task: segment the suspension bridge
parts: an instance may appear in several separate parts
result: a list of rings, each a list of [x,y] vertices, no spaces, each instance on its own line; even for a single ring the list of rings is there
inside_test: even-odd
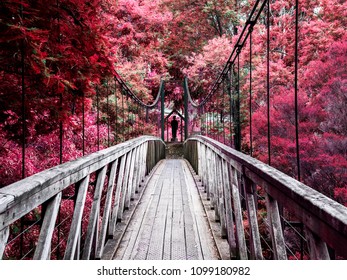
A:
[[[226,64],[209,92],[197,101],[191,96],[187,79],[183,80],[184,105],[182,111],[177,108],[165,114],[165,81],[161,82],[157,97],[152,104],[147,104],[137,97],[118,74],[104,89],[97,88],[97,92],[114,90],[116,102],[120,91],[123,105],[125,99],[146,123],[153,123],[157,130],[157,135],[137,135],[140,127],[139,120],[131,114],[130,105],[115,110],[123,116],[123,122],[132,123],[128,126],[130,139],[121,139],[116,145],[88,154],[84,153],[87,141],[83,114],[82,137],[83,157],[63,163],[63,130],[60,126],[60,164],[16,182],[0,189],[0,257],[24,259],[172,259],[286,259],[295,258],[326,259],[347,258],[347,208],[301,182],[298,123],[297,86],[298,60],[297,56],[298,40],[296,27],[294,80],[295,86],[295,109],[297,178],[292,178],[271,166],[252,157],[252,124],[250,124],[250,151],[243,151],[241,135],[240,92],[239,82],[240,78],[239,56],[248,41],[251,46],[253,29],[269,1],[257,1]],[[180,140],[170,144],[169,118],[172,114],[179,116]],[[25,119],[23,115],[23,150],[22,172],[25,176]],[[67,218],[61,214],[61,204],[70,200],[70,214]],[[252,74],[250,70],[250,93],[249,114],[252,114]],[[266,88],[269,103],[269,62],[267,67]],[[269,157],[271,148],[270,119],[268,119]],[[110,143],[112,123],[108,120],[108,141]],[[36,240],[28,245],[24,240],[34,235]],[[19,253],[11,257],[9,252],[15,248]],[[99,94],[96,103],[99,124]],[[26,97],[23,89],[23,105]],[[128,109],[128,120],[124,116]],[[249,63],[252,64],[252,50]],[[227,127],[231,133],[224,133]],[[107,97],[107,109],[110,102]],[[99,147],[99,130],[97,135]]]

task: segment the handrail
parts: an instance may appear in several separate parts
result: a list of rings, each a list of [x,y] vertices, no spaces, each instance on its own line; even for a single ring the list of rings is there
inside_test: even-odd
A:
[[[64,256],[65,259],[71,259],[80,254],[76,250],[77,244],[81,238],[80,234],[82,215],[92,175],[96,174],[93,205],[90,213],[83,253],[80,257],[84,259],[90,259],[91,253],[91,248],[98,218],[101,216],[100,210],[103,205],[102,226],[100,231],[97,235],[99,237],[93,258],[101,258],[106,240],[106,235],[111,236],[115,233],[117,220],[121,219],[123,212],[129,205],[145,176],[150,172],[157,162],[165,156],[165,144],[161,139],[151,136],[142,136],[109,148],[57,166],[31,176],[0,189],[0,260],[5,249],[9,233],[9,226],[42,204],[45,208],[44,215],[37,247],[35,252],[34,259],[47,259],[50,255],[51,242],[58,211],[62,199],[62,192],[75,183],[75,207]],[[105,206],[101,203],[103,191],[104,195]],[[107,177],[107,185],[105,183]]]
[[[185,155],[201,178],[207,194],[211,198],[211,202],[215,207],[217,216],[221,221],[223,229],[228,232],[228,239],[231,253],[243,259],[248,258],[242,219],[241,200],[246,202],[250,231],[250,257],[254,259],[263,259],[257,215],[257,191],[256,186],[260,186],[265,193],[267,206],[266,207],[273,252],[276,259],[287,259],[287,254],[279,209],[279,205],[294,214],[297,219],[304,224],[311,259],[329,259],[327,245],[336,251],[337,255],[347,258],[347,208],[304,184],[294,179],[272,167],[212,139],[204,136],[195,136],[185,141]],[[236,228],[236,235],[230,229],[234,224]]]

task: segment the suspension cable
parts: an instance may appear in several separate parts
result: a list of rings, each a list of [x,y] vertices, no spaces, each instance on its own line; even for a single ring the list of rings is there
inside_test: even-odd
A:
[[[114,77],[117,82],[118,82],[122,89],[124,94],[125,94],[128,96],[141,106],[143,107],[150,108],[155,108],[160,99],[161,88],[163,87],[163,81],[161,81],[160,88],[156,98],[153,103],[149,104],[146,104],[138,98],[134,92],[130,89],[118,73],[116,71],[116,75]]]
[[[254,26],[258,20],[262,12],[263,11],[268,0],[264,0],[261,4],[261,0],[257,0],[253,7],[253,8],[247,20],[243,29],[240,34],[238,39],[234,46],[234,47],[223,69],[218,76],[206,97],[199,103],[194,102],[193,103],[188,90],[188,96],[189,100],[194,107],[200,107],[206,104],[208,101],[215,93],[226,76],[229,70],[230,66],[234,64],[237,58],[237,52],[239,48],[241,52],[241,50],[245,44],[250,34],[251,30],[251,26]]]
[[[301,181],[300,154],[299,137],[299,128],[298,107],[298,49],[299,33],[298,35],[299,29],[299,0],[295,0],[295,11],[296,9],[295,16],[295,64],[294,77],[295,99],[295,124],[296,142],[296,146],[297,168],[297,175],[298,181]]]
[[[115,87],[114,89],[115,93],[114,91],[115,99],[115,130],[114,135],[115,133],[114,140],[116,144],[118,143],[117,138],[117,128],[118,124],[117,126],[118,116],[118,112],[117,95],[117,85],[116,81],[114,81]]]
[[[267,89],[267,127],[268,157],[268,164],[271,165],[271,135],[270,128],[271,130],[270,123],[270,0],[268,0],[267,3],[267,51],[266,49],[267,55],[267,61],[266,59],[267,71],[266,81]]]
[[[250,85],[249,92],[249,118],[250,136],[250,156],[253,156],[253,140],[252,121],[252,44],[253,44],[252,40],[253,24],[250,27],[249,32],[250,30],[249,40],[250,48],[249,65],[250,69],[249,70],[249,74],[250,82],[249,87]]]
[[[96,88],[97,105],[97,149],[99,152],[100,148],[100,116],[99,99],[99,87]]]

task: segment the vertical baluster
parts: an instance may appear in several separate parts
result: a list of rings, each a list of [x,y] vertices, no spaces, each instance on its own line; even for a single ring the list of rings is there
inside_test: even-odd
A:
[[[100,214],[100,205],[106,174],[107,169],[107,165],[97,171],[97,178],[93,201],[87,229],[86,237],[82,257],[83,260],[89,260],[92,249],[93,241],[95,236],[95,240],[98,240],[98,221]]]
[[[138,177],[139,165],[140,147],[137,147],[135,150],[134,160],[133,177],[132,184],[131,195],[131,199],[134,199],[135,197],[135,193],[139,192],[138,191],[137,179]]]
[[[59,193],[50,200],[48,202],[45,214],[40,233],[37,245],[35,251],[33,259],[36,260],[45,260],[49,259],[50,255],[50,251],[52,238],[56,221],[58,214],[59,209],[62,196],[62,193]]]
[[[9,235],[9,227],[6,227],[0,230],[0,261],[3,257],[3,254],[5,250],[6,245]]]
[[[266,194],[267,213],[270,227],[270,231],[272,242],[272,246],[274,254],[274,258],[278,260],[286,260],[287,258],[286,249],[283,234],[280,217],[278,205],[276,200],[273,199],[270,195]]]
[[[215,153],[214,152],[215,163],[214,161],[215,171],[215,192],[214,190],[215,196],[215,203],[214,207],[215,213],[215,220],[219,222],[221,221],[220,204],[220,196],[221,178],[220,171],[219,156]]]
[[[201,179],[201,182],[202,186],[205,186],[205,163],[204,150],[204,146],[203,144],[199,142],[198,157],[199,155],[199,166],[200,166],[199,170],[199,174],[198,174]]]
[[[228,172],[229,170],[229,175],[231,179],[232,189],[232,199],[235,219],[236,237],[239,256],[240,260],[244,260],[248,259],[247,254],[247,250],[245,236],[243,221],[242,210],[239,189],[240,191],[240,185],[239,187],[240,182],[238,179],[237,171],[234,169],[229,165]]]
[[[218,165],[219,189],[218,194],[219,192],[219,211],[221,227],[221,237],[223,238],[227,238],[226,216],[225,194],[224,192],[225,180],[228,179],[223,176],[223,159],[219,157],[218,158]]]
[[[140,175],[142,176],[140,177],[141,181],[141,183],[146,175],[146,166],[147,156],[148,146],[148,142],[145,142],[142,147],[143,147],[142,155],[141,168]]]
[[[138,148],[138,153],[136,162],[136,166],[137,170],[136,169],[135,188],[135,192],[138,193],[140,188],[140,183],[142,179],[141,171],[142,167],[142,158],[144,146],[144,144],[141,144]]]
[[[255,200],[256,192],[256,187],[254,183],[247,177],[243,176],[243,179],[245,191],[245,196],[247,209],[249,226],[250,232],[250,245],[251,257],[254,259],[263,259],[262,252],[260,237],[258,222],[257,217],[257,212]]]
[[[135,162],[137,150],[136,147],[132,152],[130,166],[129,165],[130,170],[129,171],[129,175],[127,187],[127,192],[125,204],[126,209],[129,209],[130,207],[131,200],[135,199],[134,198],[133,193],[132,191],[134,187],[133,186],[135,163]]]
[[[228,170],[228,164],[224,159],[222,162],[222,171],[224,199],[226,216],[225,218],[226,228],[226,235],[227,235],[230,252],[230,257],[233,259],[237,258],[236,257],[236,242],[234,230],[234,224],[231,197],[232,197],[231,192],[231,184],[230,186],[231,180]]]
[[[78,191],[74,212],[71,225],[67,243],[66,250],[64,255],[64,259],[73,259],[75,256],[76,248],[78,244],[78,240],[80,237],[81,224],[83,212],[84,209],[86,196],[89,183],[90,175],[87,176],[77,183]]]
[[[122,205],[124,208],[122,211],[123,214],[124,209],[128,209],[130,204],[130,196],[128,193],[129,187],[129,178],[131,170],[130,169],[131,164],[132,160],[133,150],[132,150],[128,153],[127,158],[127,162],[125,168],[124,178],[122,188],[122,197],[123,195],[122,202],[123,202]],[[128,199],[128,195],[129,197],[129,202]]]
[[[216,221],[219,221],[219,216],[217,202],[218,197],[217,190],[217,169],[216,158],[216,154],[211,149],[212,163],[212,175],[211,194],[211,201],[212,209],[215,210],[215,213]],[[217,208],[217,212],[216,213],[216,208]]]
[[[212,177],[212,167],[211,160],[212,162],[211,156],[211,152],[209,148],[207,146],[206,148],[206,153],[207,171],[207,182],[206,186],[207,200],[211,200],[211,193]]]
[[[123,211],[129,207],[129,205],[127,202],[127,198],[128,184],[130,172],[130,166],[131,164],[133,151],[130,151],[127,155],[127,159],[126,164],[124,178],[122,186],[122,201],[121,206],[122,206],[119,213],[119,217],[118,217],[121,221],[122,217]]]
[[[148,175],[150,170],[150,163],[151,147],[151,141],[148,141],[147,146],[146,164],[146,175]]]
[[[308,243],[309,247],[310,257],[313,260],[329,260],[330,258],[327,247],[326,243],[319,238],[319,236],[318,236],[306,227],[305,229],[307,238],[308,238]]]
[[[110,174],[108,180],[108,185],[107,189],[106,198],[103,214],[101,228],[100,235],[97,246],[96,255],[96,259],[100,259],[102,255],[104,246],[105,244],[107,231],[107,227],[109,220],[111,211],[112,199],[114,191],[113,192],[114,189],[116,174],[118,163],[118,159],[117,159],[111,163],[111,167]]]
[[[203,162],[203,173],[202,175],[203,179],[203,183],[205,192],[207,192],[208,178],[208,169],[207,152],[207,148],[204,144],[203,147],[202,158],[204,159]]]
[[[111,217],[109,230],[108,235],[110,236],[114,236],[115,234],[117,220],[119,216],[122,217],[121,213],[119,212],[123,212],[122,203],[122,197],[124,197],[124,192],[122,188],[124,177],[126,163],[127,159],[127,155],[124,155],[120,160],[120,165],[118,175],[116,188],[115,195],[115,202],[113,208]]]

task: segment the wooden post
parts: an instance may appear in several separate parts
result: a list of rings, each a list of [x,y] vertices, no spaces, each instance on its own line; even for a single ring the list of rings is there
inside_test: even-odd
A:
[[[274,258],[278,260],[286,260],[287,258],[286,250],[281,223],[281,222],[278,205],[276,200],[273,199],[270,195],[266,194],[266,199],[268,218],[270,227],[270,231],[272,242],[272,246],[274,254]]]
[[[133,158],[133,149],[132,152],[131,150],[127,156],[127,159],[125,171],[125,176],[123,182],[123,186],[124,194],[122,191],[123,199],[123,203],[124,209],[128,209],[130,202],[130,196],[128,192],[129,190],[129,178],[131,174],[131,166]],[[129,196],[129,200],[128,198]]]
[[[212,174],[212,170],[213,166],[211,160],[212,162],[211,155],[211,151],[208,147],[206,150],[207,172],[207,178],[208,184],[206,186],[207,200],[210,200],[211,198],[211,186],[213,181]]]
[[[82,257],[83,260],[89,260],[92,248],[94,238],[94,234],[96,234],[97,235],[98,231],[98,219],[100,215],[100,204],[101,200],[102,192],[104,185],[106,174],[107,169],[107,165],[102,168],[102,169],[98,170],[97,175],[96,186],[95,188],[93,201],[90,215],[87,230],[85,242]],[[97,237],[96,235],[96,240],[98,240],[98,235]]]
[[[231,189],[231,179],[229,175],[228,168],[228,164],[224,159],[222,162],[222,171],[224,199],[225,205],[225,209],[226,215],[225,219],[227,235],[231,259],[236,259],[237,255],[236,248],[236,240],[234,230],[234,224],[232,207],[232,203],[231,198],[232,200]]]
[[[263,259],[262,252],[260,237],[258,222],[257,217],[257,211],[255,203],[255,195],[256,195],[255,191],[255,186],[253,182],[248,178],[244,176],[243,175],[243,179],[245,190],[245,195],[248,217],[249,226],[250,234],[250,245],[251,257],[254,259]]]
[[[134,184],[135,193],[138,193],[139,191],[140,183],[142,179],[141,171],[142,165],[143,152],[144,148],[144,144],[142,144],[142,145],[138,147],[138,153],[136,163],[136,171],[135,176],[136,176],[134,180],[135,181]]]
[[[131,191],[131,199],[133,200],[135,197],[135,195],[138,191],[137,179],[139,175],[138,173],[139,171],[139,166],[140,148],[142,147],[137,147],[135,150],[134,160],[133,175]]]
[[[240,187],[238,186],[239,182],[237,174],[237,171],[230,166],[229,167],[229,175],[232,180],[231,179],[232,189],[232,197],[234,213],[235,218],[236,236],[239,258],[242,260],[246,260],[248,259],[247,254],[247,250],[244,229],[242,211],[240,196],[239,191]]]
[[[85,202],[87,190],[88,188],[90,175],[88,174],[87,176],[77,183],[78,189],[77,199],[76,201],[75,208],[71,225],[67,243],[64,259],[68,260],[72,260],[74,258],[77,245],[80,234],[81,224],[82,218]]]
[[[221,237],[223,238],[227,238],[227,233],[226,216],[226,212],[225,197],[226,195],[224,191],[225,187],[225,180],[228,179],[222,175],[224,175],[223,170],[223,159],[219,157],[218,162],[218,169],[219,182],[218,191],[219,195],[218,197],[220,222],[221,224]]]
[[[111,163],[111,167],[110,174],[108,180],[108,184],[104,209],[102,220],[101,230],[96,252],[96,259],[100,259],[102,255],[104,246],[105,245],[107,230],[107,226],[108,224],[111,211],[112,199],[113,195],[113,191],[115,183],[116,174],[118,163],[118,159]]]
[[[330,258],[326,243],[322,241],[319,237],[306,227],[305,229],[306,235],[308,239],[308,242],[310,254],[310,258],[313,260],[329,260]]]
[[[5,228],[0,230],[0,260],[2,259],[4,251],[5,251],[6,244],[9,236],[9,227],[5,227]]]
[[[125,171],[125,167],[127,159],[127,155],[124,155],[120,160],[120,165],[118,174],[116,190],[115,195],[115,202],[113,207],[110,225],[109,230],[109,236],[114,236],[116,232],[116,225],[118,217],[121,216],[120,212],[123,212],[122,203],[122,197],[124,197],[124,192],[122,187],[123,185],[124,175]]]
[[[62,193],[60,193],[48,202],[46,210],[38,241],[36,249],[34,255],[33,260],[45,260],[49,259],[50,254],[51,242],[58,213],[62,196]]]

